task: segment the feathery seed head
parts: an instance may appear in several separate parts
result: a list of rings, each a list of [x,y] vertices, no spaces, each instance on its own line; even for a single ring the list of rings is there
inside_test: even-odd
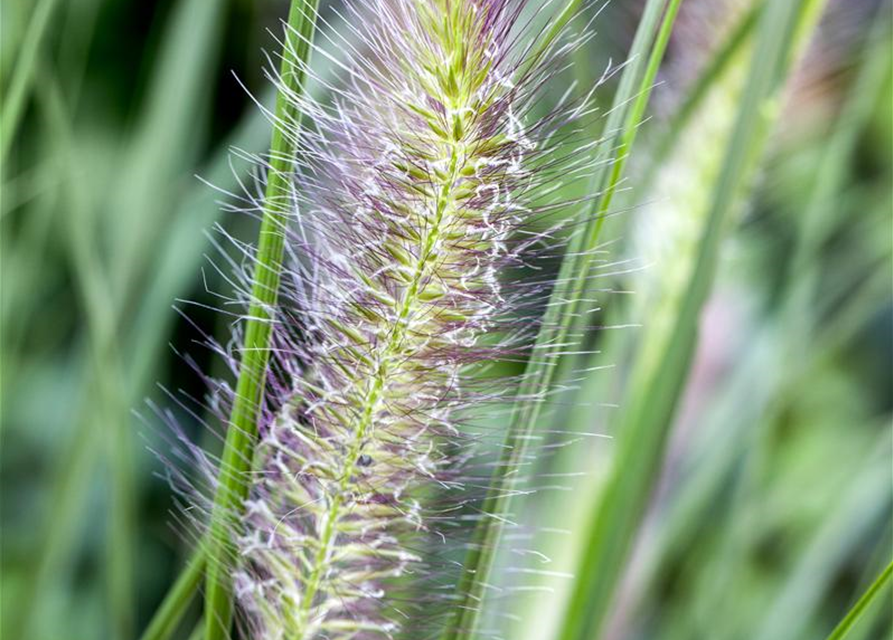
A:
[[[289,257],[274,318],[274,349],[249,495],[236,532],[235,589],[253,636],[267,640],[354,639],[379,638],[437,625],[422,621],[427,602],[410,593],[413,583],[443,575],[443,585],[455,579],[435,557],[433,540],[459,539],[474,516],[459,517],[474,496],[463,480],[463,461],[472,456],[460,415],[502,395],[476,383],[468,368],[528,347],[536,323],[517,323],[517,309],[539,309],[545,284],[504,285],[498,274],[532,259],[544,233],[522,232],[530,221],[567,205],[552,194],[562,182],[586,177],[593,156],[591,144],[555,153],[550,139],[588,112],[588,97],[532,117],[542,89],[572,45],[541,40],[549,30],[536,31],[525,0],[369,0],[362,9],[348,4],[349,19],[361,40],[329,105],[287,94],[310,127],[299,135],[289,122],[276,123],[297,141],[295,192],[291,202],[279,203],[295,222],[286,232]],[[496,332],[495,347],[483,347],[482,336]]]

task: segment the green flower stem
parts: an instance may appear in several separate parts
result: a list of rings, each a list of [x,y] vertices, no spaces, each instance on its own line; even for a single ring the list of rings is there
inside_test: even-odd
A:
[[[827,640],[842,640],[847,637],[855,624],[882,590],[887,584],[893,574],[893,561],[891,561],[876,579],[848,612],[843,619],[827,638]]]
[[[181,277],[183,273],[190,273],[188,266],[184,269],[182,261],[172,256],[188,256],[184,243],[205,228],[209,228],[216,215],[217,207],[213,205],[213,198],[206,195],[207,189],[195,188],[178,211],[183,215],[174,215],[176,223],[165,246],[167,256],[162,262],[164,269],[145,298],[151,300],[142,306],[143,311],[129,338],[136,355],[131,362],[132,389],[141,389],[151,372],[153,346],[164,335],[168,314],[158,312],[166,305],[150,302],[167,300],[172,297],[170,291],[181,289],[186,286]],[[214,184],[224,184],[232,178],[225,151],[231,148],[252,149],[252,141],[265,133],[267,124],[261,111],[257,110],[251,113],[234,132],[231,139],[219,146],[220,152],[202,173]],[[186,600],[182,605],[182,612],[191,600],[201,581],[187,582],[192,588],[168,595],[150,623],[150,627],[163,624],[164,633],[148,636],[148,627],[143,640],[167,640],[174,629],[155,619],[168,617],[175,610],[166,606],[169,601]],[[325,79],[331,77],[337,67],[335,63],[321,60],[315,71]],[[201,562],[200,576],[204,571],[206,548],[198,545],[186,570],[190,570],[193,562]],[[341,62],[346,54],[337,50],[328,53]],[[306,88],[309,93],[320,92],[320,86],[312,84]],[[155,337],[147,345],[145,338],[147,334]],[[199,634],[204,634],[204,623],[200,622]],[[206,211],[202,216],[184,214]],[[182,576],[174,586],[181,584]],[[262,103],[270,103],[265,98]]]
[[[592,190],[600,194],[595,203],[595,214],[591,217],[594,227],[588,249],[594,249],[600,240],[603,225],[609,211],[632,147],[644,116],[651,92],[682,0],[670,0],[649,57],[647,65],[640,84],[640,90],[629,111],[619,138],[619,144],[615,153],[616,160],[612,163],[611,172],[606,185]],[[562,336],[560,342],[564,342],[567,336],[584,335],[587,314],[578,312],[575,308],[566,314],[570,320],[569,327]],[[560,380],[563,373],[560,360],[551,378]],[[579,284],[579,293],[570,299],[579,300],[583,295],[583,290],[586,280],[582,279]],[[563,361],[569,366],[572,360],[568,358]],[[588,269],[579,273],[587,273]]]
[[[631,149],[644,116],[651,90],[653,86],[670,37],[677,13],[681,4],[681,0],[670,0],[666,10],[656,39],[652,49],[641,85],[644,89],[638,95],[630,110],[624,127],[606,191],[599,199],[599,204],[596,215],[596,225],[595,237],[600,236],[600,231],[610,207]]]
[[[172,636],[181,620],[198,588],[206,568],[206,557],[204,545],[193,556],[159,607],[155,615],[141,637],[141,640],[166,640]]]
[[[484,516],[476,530],[463,567],[463,573],[458,585],[456,612],[442,636],[442,640],[467,640],[474,637],[488,576],[495,560],[495,551],[503,529],[503,513],[507,510],[518,466],[525,455],[528,440],[541,408],[538,398],[550,385],[556,370],[549,355],[562,349],[587,282],[587,275],[592,266],[592,249],[596,246],[607,206],[603,195],[595,200],[591,209],[585,212],[587,221],[582,232],[572,241],[564,260],[527,368],[527,377],[519,392],[519,398],[489,490],[481,509]],[[670,0],[672,5],[664,15],[667,0],[649,0],[632,45],[630,62],[623,73],[606,126],[612,141],[628,151],[634,140],[637,123],[629,117],[635,111],[641,114],[648,100],[653,79],[681,0]],[[613,194],[620,176],[619,171],[607,176],[604,164],[599,164],[593,177],[593,191]],[[647,68],[643,71],[643,58],[646,51],[651,51]],[[654,34],[663,13],[664,19],[656,39]],[[566,10],[561,15],[563,20],[569,18],[572,12]],[[646,82],[650,73],[652,81]]]
[[[260,230],[256,268],[242,354],[242,363],[236,387],[235,399],[221,461],[220,474],[212,512],[208,541],[205,622],[206,640],[221,640],[229,636],[233,608],[228,560],[232,555],[232,543],[229,538],[230,522],[239,512],[248,489],[246,479],[254,448],[259,410],[263,395],[268,364],[272,319],[271,311],[277,301],[284,247],[284,230],[289,216],[282,204],[289,199],[289,176],[292,169],[293,141],[280,126],[275,126],[272,135],[269,171]],[[278,122],[294,127],[299,126],[301,115],[287,94],[299,95],[303,92],[306,76],[303,65],[309,60],[318,0],[292,0],[280,73],[285,88],[277,97],[275,116]]]
[[[580,561],[580,576],[574,586],[559,639],[564,640],[592,640],[599,638],[651,490],[678,399],[682,391],[697,338],[699,314],[711,287],[721,241],[729,224],[730,212],[736,202],[767,137],[778,90],[789,69],[795,42],[794,33],[808,33],[798,28],[814,7],[813,0],[767,3],[760,21],[759,36],[730,145],[715,186],[693,270],[686,284],[681,303],[672,326],[672,338],[663,349],[655,367],[630,401],[618,430],[619,434],[613,465],[602,494],[590,517],[586,546]]]

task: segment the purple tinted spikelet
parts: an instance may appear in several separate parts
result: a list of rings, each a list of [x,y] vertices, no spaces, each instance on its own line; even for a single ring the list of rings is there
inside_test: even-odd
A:
[[[592,164],[594,142],[574,147],[572,123],[588,113],[589,96],[550,108],[540,103],[541,91],[573,44],[544,39],[543,6],[523,0],[371,0],[346,10],[362,45],[352,52],[330,105],[288,95],[310,126],[309,132],[286,131],[297,140],[295,192],[287,207],[295,223],[286,231],[288,249],[279,306],[274,310],[274,346],[260,435],[253,461],[250,494],[235,532],[234,585],[249,637],[267,640],[368,639],[408,634],[417,639],[436,635],[436,624],[424,620],[424,597],[412,604],[407,586],[443,570],[429,549],[455,536],[460,544],[477,515],[465,507],[476,497],[464,480],[473,475],[462,467],[473,454],[462,443],[472,441],[461,417],[510,391],[480,384],[474,369],[529,349],[537,323],[518,320],[519,310],[540,311],[549,283],[500,281],[500,274],[533,262],[554,229],[532,230],[530,224],[569,205],[555,192],[563,185],[586,178]]]

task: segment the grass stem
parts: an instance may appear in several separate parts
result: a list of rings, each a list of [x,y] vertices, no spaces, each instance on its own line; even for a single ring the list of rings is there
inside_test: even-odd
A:
[[[275,116],[278,123],[273,130],[263,214],[259,233],[258,250],[239,376],[222,458],[217,490],[212,511],[208,543],[205,620],[205,640],[220,640],[229,637],[233,609],[228,559],[233,552],[229,536],[231,519],[238,514],[248,489],[246,477],[252,458],[260,406],[263,396],[269,358],[269,346],[272,328],[272,309],[277,302],[284,246],[284,229],[288,221],[288,214],[282,203],[288,201],[295,141],[281,128],[283,124],[297,128],[300,123],[300,113],[282,90],[277,97]],[[287,91],[299,96],[303,91],[306,76],[303,65],[308,62],[316,19],[317,0],[292,0],[279,75]]]
[[[197,590],[206,569],[206,557],[204,551],[204,547],[200,547],[190,560],[187,565],[163,600],[152,620],[142,635],[140,640],[168,640],[176,630],[194,595]]]
[[[485,515],[476,530],[463,567],[463,573],[458,585],[456,612],[442,636],[442,640],[466,640],[474,638],[489,573],[495,561],[495,551],[502,533],[505,512],[516,476],[514,472],[524,458],[530,434],[541,410],[541,396],[549,387],[556,371],[549,354],[562,350],[587,281],[607,205],[604,195],[595,199],[586,216],[582,231],[574,238],[569,246],[537,338],[506,436],[504,446],[481,510]],[[629,150],[636,135],[627,128],[637,126],[629,116],[634,110],[643,110],[650,94],[651,82],[646,82],[649,72],[655,72],[663,53],[657,46],[666,43],[680,0],[670,0],[672,7],[664,13],[668,0],[648,0],[631,49],[629,62],[623,73],[606,126],[610,142]],[[593,176],[593,192],[613,193],[620,175],[615,172],[609,180],[605,163],[599,163]],[[654,36],[662,14],[664,19],[659,36]],[[649,51],[648,71],[643,69],[645,54]]]
[[[848,612],[846,615],[828,637],[827,640],[842,640],[847,637],[852,629],[874,600],[887,584],[893,574],[893,563],[891,561]]]
[[[768,3],[761,17],[758,40],[730,144],[714,189],[695,264],[686,284],[681,303],[670,332],[673,337],[663,348],[654,370],[649,372],[625,408],[611,471],[591,517],[586,547],[580,560],[580,576],[575,584],[559,639],[564,640],[592,640],[600,636],[624,566],[659,469],[666,440],[679,396],[682,392],[696,342],[701,309],[709,293],[728,219],[767,136],[778,90],[785,78],[795,50],[793,33],[809,33],[799,28],[813,7],[811,0],[793,3]]]

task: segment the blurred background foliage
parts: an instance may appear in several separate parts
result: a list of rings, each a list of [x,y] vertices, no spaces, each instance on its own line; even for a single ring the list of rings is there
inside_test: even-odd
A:
[[[213,267],[215,224],[246,243],[255,236],[255,221],[220,211],[226,196],[204,184],[238,192],[246,168],[227,154],[231,146],[256,154],[269,144],[269,126],[244,89],[269,104],[263,48],[274,52],[285,1],[3,0],[0,26],[2,214],[2,450],[2,636],[26,640],[134,638],[142,629],[188,552],[169,486],[151,450],[167,446],[144,400],[169,404],[162,389],[202,396],[203,382],[178,354],[187,353],[207,372],[216,365],[197,343],[205,332],[225,340],[230,319],[213,311],[227,286]],[[665,440],[655,439],[647,508],[637,527],[600,637],[614,639],[823,638],[890,558],[893,530],[891,413],[893,409],[893,300],[891,201],[893,156],[890,3],[885,0],[831,0],[785,82],[768,142],[736,200],[680,406]],[[761,55],[745,26],[759,2],[685,0],[623,186],[606,229],[612,264],[598,280],[607,291],[584,323],[612,328],[580,334],[595,356],[570,356],[545,430],[621,436],[621,417],[673,337],[672,322],[701,237],[707,206],[731,134],[749,65]],[[516,505],[518,519],[549,532],[538,545],[552,558],[536,589],[501,599],[487,625],[504,638],[531,640],[556,637],[572,581],[590,579],[601,567],[584,565],[590,511],[598,506],[613,468],[620,478],[648,453],[606,438],[581,437],[542,465],[569,490],[530,497]],[[624,60],[641,10],[640,1],[614,1],[596,19],[597,36],[576,55],[570,76],[591,85],[610,59]],[[889,592],[859,626],[856,638],[889,638],[891,610]],[[324,18],[338,25],[337,0],[323,4]],[[181,416],[187,429],[200,438],[200,416]],[[314,67],[325,78],[331,65],[318,55]],[[599,102],[610,105],[611,81]]]

